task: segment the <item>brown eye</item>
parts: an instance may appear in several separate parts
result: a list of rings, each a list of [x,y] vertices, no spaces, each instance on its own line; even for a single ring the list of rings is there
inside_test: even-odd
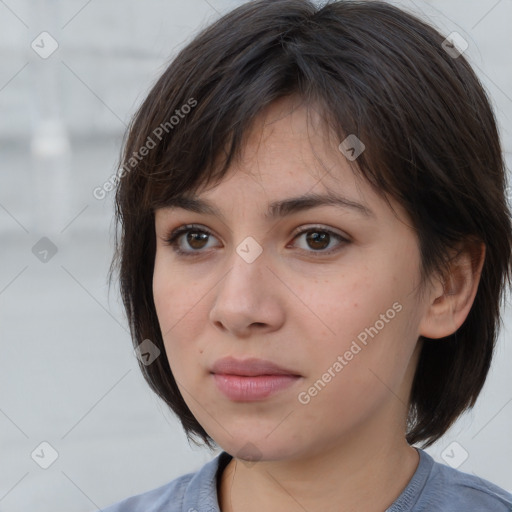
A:
[[[309,231],[306,237],[307,242],[310,247],[315,250],[322,250],[329,246],[330,236],[327,232],[315,231]]]
[[[211,232],[193,225],[185,225],[175,230],[164,239],[165,244],[170,245],[178,255],[192,257],[206,255],[209,251],[202,249],[209,249],[208,244],[210,240],[215,238]],[[319,227],[310,227],[309,229],[305,229],[295,235],[294,240],[299,239],[305,234],[306,247],[301,248],[302,252],[312,254],[319,257],[329,255],[342,249],[345,245],[351,242],[339,234],[327,229]],[[332,242],[339,242],[332,244]]]
[[[301,248],[303,252],[306,252],[318,256],[329,255],[342,249],[344,245],[345,245],[351,242],[339,234],[325,228],[313,226],[296,234],[293,240],[300,240],[302,237],[305,242]],[[338,243],[332,243],[337,241]]]
[[[208,239],[209,234],[205,232],[199,231],[189,231],[187,234],[186,239],[189,246],[193,249],[201,249],[205,246]]]
[[[178,228],[168,235],[164,240],[165,244],[170,245],[178,255],[187,256],[200,256],[208,251],[204,250],[211,238],[215,238],[210,232],[204,229],[201,229],[193,225],[185,225]]]

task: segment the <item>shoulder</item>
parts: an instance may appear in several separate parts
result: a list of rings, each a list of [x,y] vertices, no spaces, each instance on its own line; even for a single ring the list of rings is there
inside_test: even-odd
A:
[[[173,508],[169,508],[169,512],[173,512],[181,509],[180,505],[183,500],[184,492],[194,474],[195,473],[189,473],[178,478],[162,486],[140,494],[131,496],[104,509],[103,512],[136,512],[140,511],[155,512],[163,509],[164,503],[168,508],[171,503]]]
[[[475,475],[469,474],[434,461],[429,455],[431,468],[423,491],[420,495],[417,503],[413,510],[417,512],[431,510],[451,512],[478,512],[490,511],[497,512],[512,512],[512,494],[492,483]]]
[[[181,512],[188,509],[207,510],[215,511],[217,505],[216,476],[219,466],[226,465],[230,458],[227,453],[223,452],[197,471],[185,474],[161,486],[137,495],[133,495],[102,509],[105,512]]]

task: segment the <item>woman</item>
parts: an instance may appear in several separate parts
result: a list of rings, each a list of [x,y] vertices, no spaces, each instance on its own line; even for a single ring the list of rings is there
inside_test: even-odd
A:
[[[495,119],[484,90],[462,53],[458,38],[446,39],[433,28],[404,11],[383,2],[334,1],[322,7],[300,0],[263,1],[245,3],[207,28],[181,51],[152,89],[131,123],[124,150],[116,199],[120,236],[113,268],[119,269],[123,298],[144,374],[151,387],[177,414],[188,436],[223,451],[196,473],[187,474],[163,486],[113,505],[107,512],[150,511],[248,512],[265,510],[384,511],[510,511],[512,495],[488,481],[437,463],[422,449],[440,438],[461,414],[475,403],[487,376],[497,335],[500,299],[510,272],[512,230],[505,195],[505,172]]]

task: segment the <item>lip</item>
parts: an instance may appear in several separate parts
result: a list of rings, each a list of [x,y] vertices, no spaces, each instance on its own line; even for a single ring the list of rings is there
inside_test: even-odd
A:
[[[231,400],[235,401],[248,402],[262,400],[274,394],[291,386],[303,378],[302,376],[291,370],[281,367],[270,361],[252,358],[241,361],[231,357],[227,357],[216,361],[211,370],[212,376],[218,389]]]
[[[234,401],[247,402],[262,400],[274,394],[291,386],[301,379],[301,377],[289,374],[250,376],[245,376],[222,374],[212,374],[217,387],[225,396]]]
[[[218,374],[244,376],[269,376],[284,375],[300,377],[300,376],[297,372],[279,366],[273,362],[261,359],[252,358],[241,360],[231,357],[226,357],[216,361],[211,369],[211,373]]]

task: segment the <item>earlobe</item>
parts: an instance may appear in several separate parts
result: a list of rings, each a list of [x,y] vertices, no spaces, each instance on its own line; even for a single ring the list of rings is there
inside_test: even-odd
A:
[[[450,271],[447,277],[438,280],[431,290],[426,311],[420,323],[418,335],[428,338],[435,339],[446,337],[454,333],[465,321],[473,304],[476,295],[485,258],[485,244],[481,242],[467,242],[464,248],[459,251],[452,259],[450,263]]]

